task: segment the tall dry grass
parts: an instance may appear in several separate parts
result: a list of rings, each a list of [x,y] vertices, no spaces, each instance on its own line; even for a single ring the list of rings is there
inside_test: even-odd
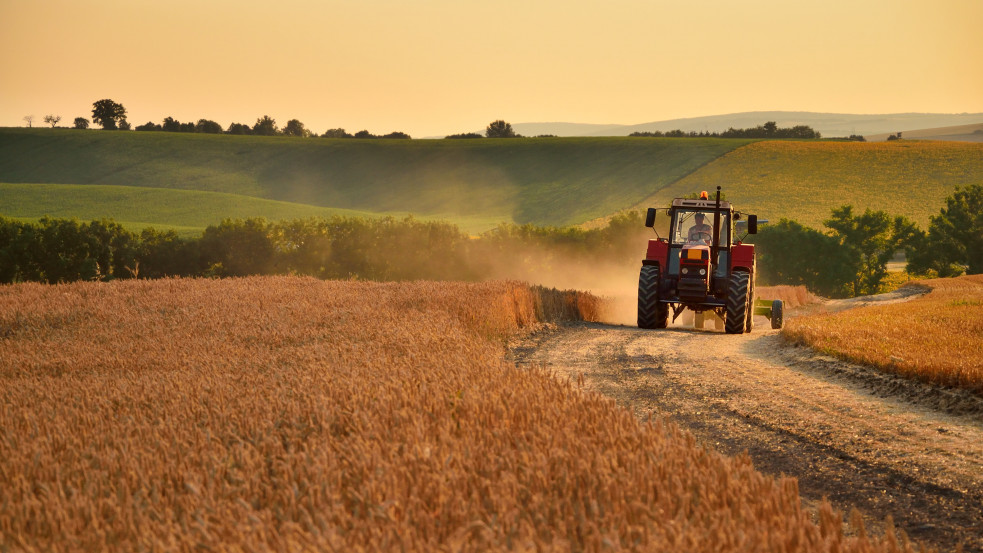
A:
[[[835,313],[821,313],[789,320],[783,333],[789,339],[850,360],[875,366],[886,371],[932,383],[965,388],[983,394],[983,274],[963,277],[916,281],[908,285],[923,286],[932,289],[928,294],[906,302],[857,308]]]
[[[801,505],[795,479],[770,479],[755,471],[747,457],[725,458],[697,446],[692,436],[661,422],[641,423],[624,409],[541,371],[523,371],[505,362],[499,340],[535,324],[544,305],[569,305],[560,293],[513,284],[323,282],[307,278],[267,277],[236,280],[171,280],[0,287],[0,551],[262,551],[485,551],[508,550],[569,551],[898,551],[895,541],[843,536],[841,519],[825,504],[815,525]]]
[[[790,285],[778,285],[776,286],[763,286],[755,288],[755,295],[756,299],[769,300],[782,300],[784,308],[794,308],[818,303],[822,301],[819,297],[809,292],[805,286],[801,285],[794,286]]]

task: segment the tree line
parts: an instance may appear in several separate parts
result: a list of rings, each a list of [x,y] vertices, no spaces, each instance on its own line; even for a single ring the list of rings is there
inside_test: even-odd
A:
[[[127,130],[219,134],[272,136],[343,138],[371,138],[410,139],[411,135],[398,131],[379,136],[364,130],[351,134],[340,128],[330,129],[320,136],[307,128],[304,123],[297,119],[290,119],[282,129],[277,124],[276,120],[267,115],[258,118],[253,125],[236,122],[231,123],[227,128],[212,120],[202,118],[195,122],[181,122],[171,117],[167,117],[160,123],[148,122],[133,128],[126,118],[127,111],[123,105],[110,99],[103,99],[93,103],[92,122],[101,126],[105,130]],[[74,129],[88,129],[90,125],[89,119],[82,117],[76,117],[73,124]],[[49,115],[45,117],[45,121],[55,127],[60,120],[60,116]],[[26,116],[29,126],[33,120],[33,115],[29,120]]]
[[[753,128],[737,129],[732,127],[723,132],[695,131],[683,131],[679,129],[668,131],[655,131],[633,132],[628,136],[637,137],[648,137],[697,138],[703,137],[722,138],[757,138],[770,139],[788,138],[795,139],[821,139],[821,134],[807,125],[799,125],[787,128],[779,128],[775,121],[770,121]]]
[[[854,212],[852,206],[843,206],[832,210],[830,219],[823,221],[829,232],[813,229],[787,219],[761,227],[760,233],[748,240],[758,246],[760,254],[758,261],[759,278],[770,284],[806,285],[812,292],[829,297],[848,297],[878,293],[887,274],[887,264],[897,251],[905,251],[907,273],[916,277],[948,277],[983,273],[983,185],[972,185],[949,196],[939,214],[930,218],[928,230],[924,231],[905,217],[868,209],[862,214]]]
[[[258,118],[253,125],[236,122],[230,123],[227,128],[212,120],[202,118],[195,122],[181,122],[171,117],[167,117],[160,123],[148,122],[133,128],[126,118],[127,112],[123,105],[110,99],[102,99],[93,103],[92,122],[101,126],[105,130],[127,130],[217,134],[270,136],[309,137],[367,139],[411,139],[411,135],[397,130],[380,136],[365,130],[349,133],[343,128],[332,128],[319,135],[307,128],[304,123],[297,119],[290,119],[282,129],[277,124],[276,120],[267,115]],[[466,133],[451,135],[444,138],[521,138],[522,135],[515,133],[510,124],[501,119],[489,123],[484,136],[477,133]],[[74,129],[88,129],[90,125],[89,119],[76,117],[73,124]],[[43,119],[54,128],[61,119],[61,116],[49,115]],[[32,127],[33,116],[27,116],[23,119]]]
[[[239,135],[305,137],[371,139],[411,139],[411,135],[397,130],[380,136],[365,130],[349,133],[343,128],[332,128],[319,135],[307,128],[304,123],[297,119],[290,119],[282,129],[277,124],[276,120],[267,115],[258,118],[253,125],[236,122],[230,123],[227,128],[212,120],[202,118],[195,122],[181,122],[169,116],[160,123],[151,121],[133,128],[126,118],[127,112],[123,105],[110,99],[102,99],[93,103],[92,122],[101,126],[105,130],[126,130]],[[489,124],[484,135],[474,132],[449,135],[444,138],[522,138],[522,135],[515,133],[511,125],[503,120],[496,120]],[[82,117],[75,117],[72,128],[84,130],[90,127],[89,119]],[[43,119],[54,128],[61,120],[61,116],[49,115]],[[31,128],[34,119],[32,115],[23,117]],[[553,135],[541,135],[538,137],[553,137]]]
[[[554,265],[572,260],[586,263],[627,261],[638,257],[638,240],[647,232],[637,211],[615,217],[607,228],[591,230],[503,224],[475,240],[453,224],[412,219],[332,217],[271,222],[260,218],[227,220],[207,228],[199,238],[181,238],[174,232],[149,228],[135,234],[112,220],[83,221],[45,218],[35,223],[0,218],[0,283],[35,281],[49,283],[177,276],[230,277],[262,274],[300,274],[325,279],[412,280],[480,280],[502,275],[500,267],[522,267],[530,273],[552,269]]]
[[[282,129],[278,126],[275,119],[265,115],[256,120],[255,124],[251,126],[243,123],[233,122],[225,129],[217,122],[205,119],[200,119],[196,122],[190,122],[182,123],[170,117],[165,118],[161,124],[151,122],[135,127],[136,131],[186,132],[195,133],[270,136],[310,137],[337,138],[372,138],[411,139],[410,135],[397,131],[382,135],[375,135],[366,130],[362,130],[352,134],[347,132],[342,128],[329,129],[325,133],[318,135],[306,128],[305,124],[296,119],[290,119]]]

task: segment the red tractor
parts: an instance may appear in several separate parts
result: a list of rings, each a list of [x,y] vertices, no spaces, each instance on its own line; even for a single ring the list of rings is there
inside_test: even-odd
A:
[[[765,315],[771,319],[772,328],[782,328],[783,310],[781,301],[754,302],[754,288],[756,268],[754,246],[741,241],[748,235],[757,233],[758,217],[735,212],[730,202],[720,201],[720,186],[715,199],[711,200],[704,191],[699,199],[676,198],[666,211],[670,219],[669,236],[649,240],[647,252],[641,268],[638,293],[638,326],[647,329],[668,327],[670,310],[674,322],[686,308],[695,311],[698,327],[707,315],[714,314],[722,321],[725,333],[738,334],[752,331],[754,314]],[[654,228],[657,209],[649,207],[645,223],[647,227]]]

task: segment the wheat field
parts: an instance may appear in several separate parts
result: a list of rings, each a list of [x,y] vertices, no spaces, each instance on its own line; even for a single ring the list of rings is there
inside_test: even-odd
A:
[[[929,293],[906,302],[852,309],[835,313],[821,313],[789,320],[783,334],[791,340],[849,360],[872,365],[886,371],[932,383],[965,388],[983,394],[983,274],[960,277],[914,281],[906,285],[930,288]]]
[[[165,280],[57,285],[19,284],[0,288],[0,551],[911,551],[892,537],[844,536],[841,516],[825,504],[814,514],[802,508],[795,479],[766,477],[754,470],[747,456],[726,458],[697,445],[693,437],[662,421],[639,422],[629,411],[540,370],[520,370],[505,360],[503,342],[561,315],[590,318],[596,306],[592,297],[513,284],[325,282],[298,277],[260,277],[234,280]]]

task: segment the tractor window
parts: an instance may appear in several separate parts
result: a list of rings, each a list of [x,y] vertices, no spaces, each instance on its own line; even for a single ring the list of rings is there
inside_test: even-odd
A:
[[[672,244],[676,245],[697,244],[711,245],[713,229],[714,215],[712,211],[696,211],[678,210],[675,214],[672,236]],[[720,213],[720,229],[719,246],[726,246],[728,240],[729,218],[728,214]]]

